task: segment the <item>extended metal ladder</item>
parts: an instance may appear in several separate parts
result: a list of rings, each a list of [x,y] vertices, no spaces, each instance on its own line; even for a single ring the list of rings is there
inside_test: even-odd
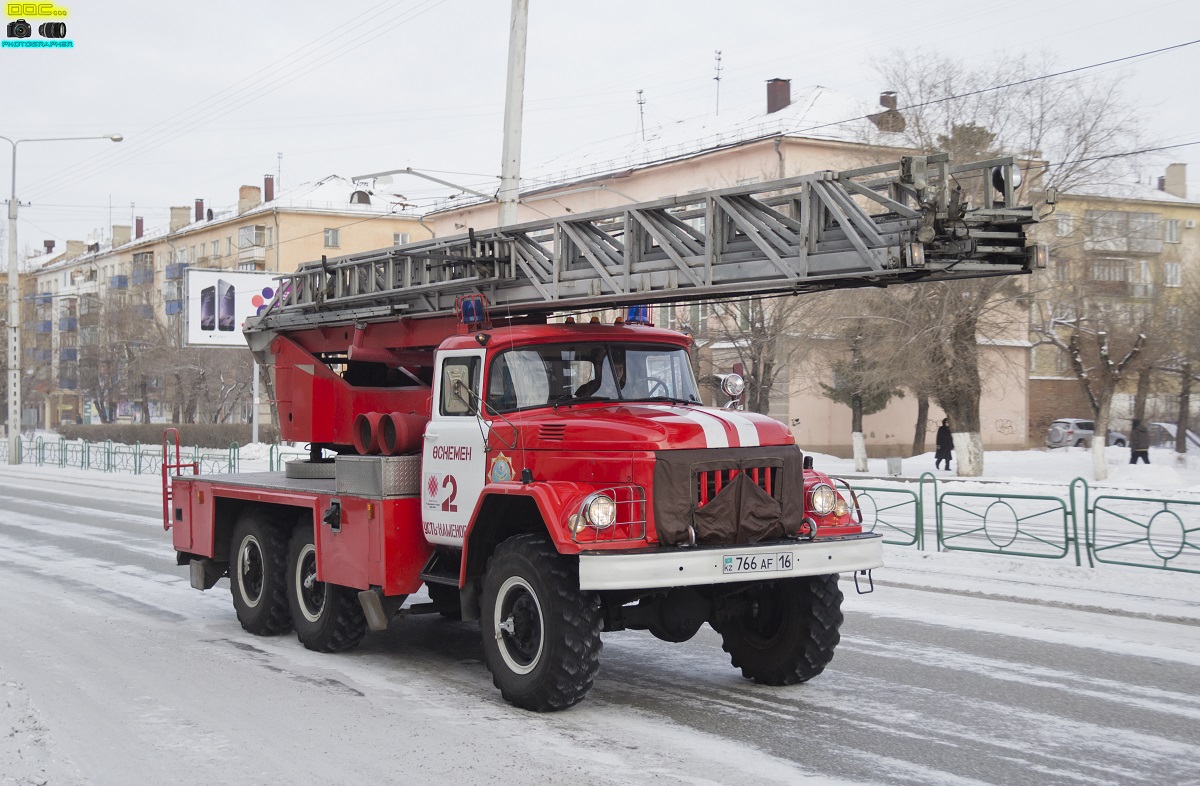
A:
[[[282,275],[277,295],[260,318],[247,322],[246,333],[449,313],[460,295],[482,293],[496,313],[526,313],[634,303],[657,303],[1024,273],[1045,264],[1044,251],[1026,245],[1026,226],[1038,220],[1033,207],[1015,207],[1013,188],[1017,159],[1005,158],[954,166],[947,154],[905,157],[896,163],[839,172],[832,171],[693,194],[426,241],[305,264],[294,273]],[[972,208],[965,199],[969,192],[981,204]]]

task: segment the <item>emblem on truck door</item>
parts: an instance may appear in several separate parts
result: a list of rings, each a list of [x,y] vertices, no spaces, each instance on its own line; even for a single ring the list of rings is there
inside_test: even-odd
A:
[[[489,474],[490,481],[496,483],[507,482],[513,479],[513,467],[510,459],[502,453],[493,459]]]

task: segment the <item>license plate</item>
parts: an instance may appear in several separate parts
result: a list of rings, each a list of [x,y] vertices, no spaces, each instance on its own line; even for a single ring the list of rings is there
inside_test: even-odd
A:
[[[723,573],[727,574],[783,572],[791,571],[793,566],[793,555],[789,552],[782,553],[743,555],[723,555]]]

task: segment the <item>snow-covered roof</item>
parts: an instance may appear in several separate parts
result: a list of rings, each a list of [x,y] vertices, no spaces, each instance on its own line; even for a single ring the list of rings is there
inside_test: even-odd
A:
[[[1159,189],[1151,184],[1128,181],[1065,190],[1062,196],[1075,197],[1091,197],[1122,200],[1162,202],[1182,206],[1200,206],[1200,202],[1193,199],[1183,198]]]
[[[647,128],[644,140],[639,132],[634,132],[571,149],[522,173],[522,181],[532,185],[567,182],[590,176],[661,163],[779,135],[855,143],[869,139],[882,144],[900,144],[899,135],[881,133],[866,116],[883,111],[880,107],[819,85],[794,89],[791,104],[769,115],[762,100],[722,109],[721,115],[709,114],[687,118]]]

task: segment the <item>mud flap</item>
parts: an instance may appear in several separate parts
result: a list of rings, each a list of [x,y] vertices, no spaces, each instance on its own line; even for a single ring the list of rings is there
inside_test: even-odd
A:
[[[400,609],[407,597],[406,595],[390,596],[383,596],[379,587],[358,592],[358,599],[364,613],[369,629],[374,632],[386,631],[391,620]]]
[[[212,588],[226,573],[226,568],[224,564],[218,565],[212,559],[193,559],[189,561],[190,577],[190,584],[194,589],[205,590]]]

